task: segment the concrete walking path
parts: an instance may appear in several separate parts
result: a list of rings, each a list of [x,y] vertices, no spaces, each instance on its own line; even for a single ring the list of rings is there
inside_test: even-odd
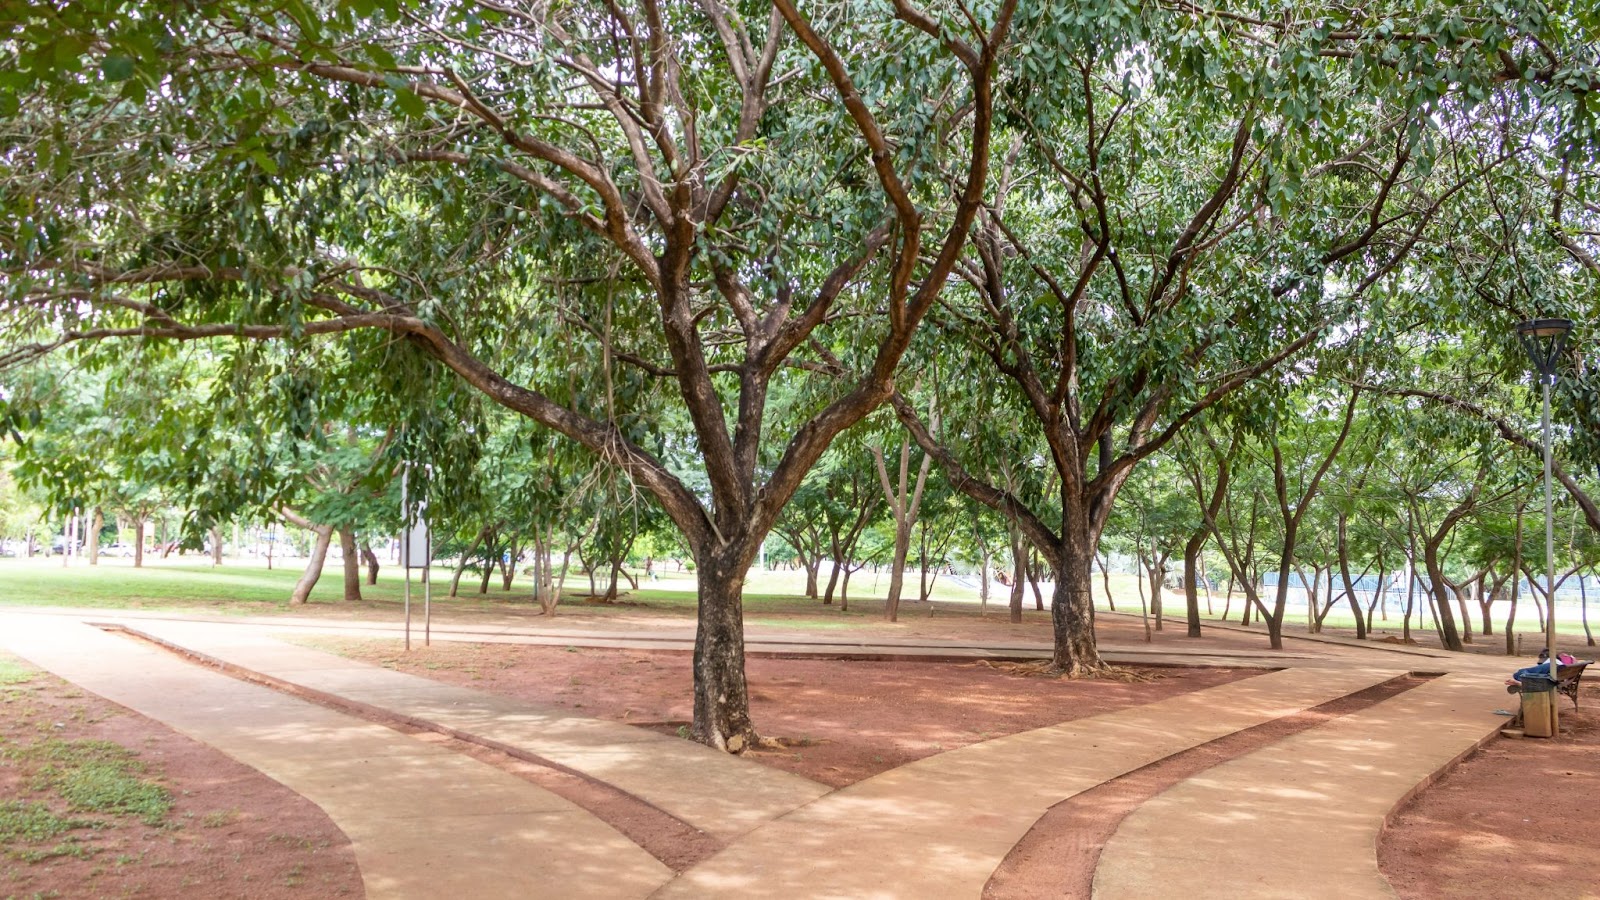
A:
[[[1114,662],[1271,668],[1264,674],[1139,706],[987,741],[928,757],[838,790],[673,737],[389,670],[278,640],[275,632],[398,638],[393,624],[308,618],[225,619],[132,611],[0,612],[0,645],[70,681],[196,738],[269,775],[322,807],[351,839],[371,897],[729,897],[978,898],[995,869],[1051,806],[1121,775],[1212,740],[1349,695],[1414,670],[1452,673],[1193,776],[1147,802],[1124,821],[1101,855],[1095,882],[1096,898],[1176,896],[1247,898],[1393,896],[1376,863],[1376,839],[1391,810],[1504,725],[1503,658],[1387,652],[1309,643],[1303,653],[1120,647],[1105,653]],[[296,697],[216,672],[131,637],[110,635],[83,622],[107,622],[277,683],[428,724],[442,731],[547,760],[624,791],[727,845],[679,876],[595,816],[546,790],[459,753]],[[805,634],[767,634],[750,640],[755,653],[909,659],[1030,658],[1049,650],[1005,638],[992,644],[922,637],[841,639]],[[433,639],[615,647],[639,650],[681,649],[690,639],[681,628],[548,629],[462,622],[435,627]]]
[[[1448,674],[1359,712],[1332,721],[1196,775],[1148,801],[1126,819],[1103,850],[1095,876],[1095,900],[1140,900],[1154,896],[1248,900],[1255,898],[1355,900],[1396,896],[1377,868],[1377,842],[1388,815],[1441,771],[1491,738],[1507,720],[1491,712],[1507,700],[1501,685],[1476,674]]]
[[[675,737],[636,727],[575,715],[554,707],[541,707],[511,698],[421,678],[274,639],[259,628],[189,622],[152,622],[130,622],[127,627],[188,650],[277,680],[512,747],[556,763],[624,791],[724,842],[828,793],[832,789],[814,781]]]
[[[476,760],[361,720],[179,660],[167,652],[65,618],[0,614],[0,646],[79,686],[204,743],[260,771],[319,805],[351,840],[368,898],[523,898],[539,896],[634,898],[645,896],[673,875],[671,870],[589,812],[552,793]]]
[[[1404,674],[1406,669],[1287,669],[1123,710],[999,738],[919,760],[842,789],[762,827],[674,880],[657,896],[690,898],[729,896],[876,898],[978,897],[997,866],[1040,816],[1055,804],[1110,779],[1202,743],[1342,697]],[[1145,896],[1173,895],[1165,889]]]

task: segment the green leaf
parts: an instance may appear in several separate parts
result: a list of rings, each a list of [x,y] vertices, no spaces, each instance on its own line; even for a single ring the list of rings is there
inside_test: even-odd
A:
[[[384,47],[380,44],[370,43],[365,46],[365,51],[370,59],[379,67],[392,70],[397,64],[393,55]]]
[[[105,58],[101,64],[101,70],[106,79],[110,81],[123,81],[133,77],[135,70],[135,61],[128,56],[113,55]]]

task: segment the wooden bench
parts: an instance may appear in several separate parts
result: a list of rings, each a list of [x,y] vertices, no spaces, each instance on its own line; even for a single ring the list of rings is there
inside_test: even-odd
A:
[[[1575,711],[1578,707],[1578,692],[1583,674],[1590,661],[1580,661],[1574,664],[1558,666],[1556,670],[1557,676],[1556,691],[1572,699]]]

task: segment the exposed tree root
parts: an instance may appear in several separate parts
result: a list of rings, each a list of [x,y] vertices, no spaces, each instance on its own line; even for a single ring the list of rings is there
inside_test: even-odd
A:
[[[1118,666],[1104,665],[1097,667],[1085,667],[1075,671],[1063,670],[1048,660],[1030,663],[988,660],[980,660],[972,665],[995,669],[1022,677],[1045,677],[1072,680],[1107,680],[1125,683],[1148,683],[1161,679],[1162,675]]]

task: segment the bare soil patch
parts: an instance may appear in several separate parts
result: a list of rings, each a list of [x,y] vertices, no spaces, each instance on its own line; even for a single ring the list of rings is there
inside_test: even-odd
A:
[[[1585,900],[1600,898],[1600,821],[1593,812],[1600,808],[1600,686],[1584,683],[1577,713],[1563,697],[1561,739],[1497,739],[1397,812],[1380,839],[1379,867],[1402,899],[1557,896]],[[1558,840],[1545,837],[1558,829]]]
[[[0,897],[86,897],[93,896],[251,898],[361,897],[365,893],[349,842],[320,808],[258,772],[150,720],[0,654],[0,757],[0,795],[15,813],[25,803],[35,821],[46,815],[83,824],[65,832],[11,837],[0,850]],[[95,748],[128,759],[140,779],[165,789],[172,802],[169,811],[149,815],[152,825],[137,815],[75,811],[45,773],[60,748]]]
[[[751,751],[750,758],[834,786],[843,786],[921,758],[983,740],[1149,702],[1246,677],[1255,670],[1145,668],[1152,681],[1135,684],[1106,680],[1075,681],[1019,676],[1004,670],[968,663],[753,658],[746,661],[752,712],[763,735],[783,739],[784,749]],[[497,644],[440,643],[405,654],[390,641],[320,638],[300,640],[390,668],[515,697],[536,705],[564,708],[578,714],[643,726],[669,733],[684,731],[692,715],[690,656],[684,653]]]

